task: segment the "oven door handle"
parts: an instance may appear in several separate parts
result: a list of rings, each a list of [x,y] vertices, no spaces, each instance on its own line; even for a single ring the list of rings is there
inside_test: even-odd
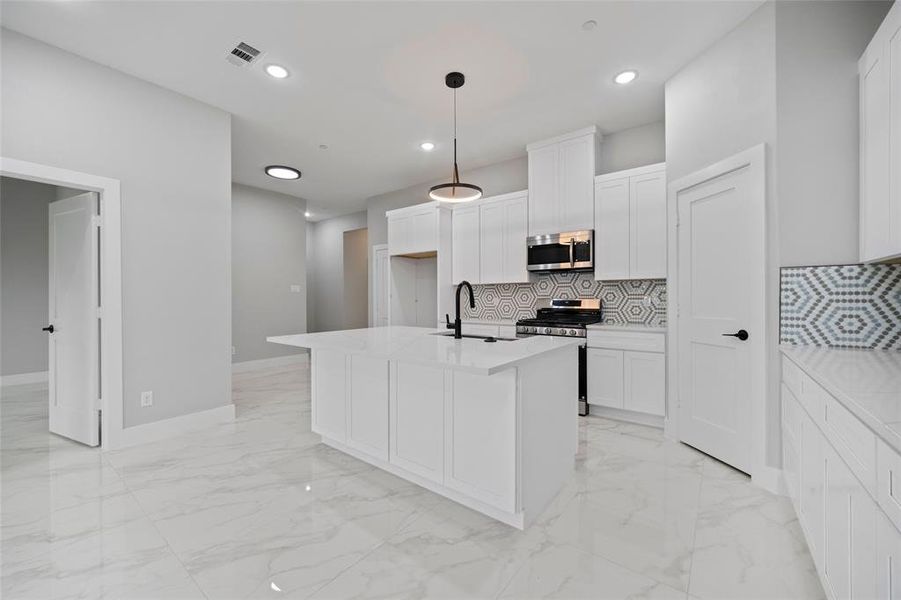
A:
[[[570,268],[574,268],[575,263],[574,246],[575,242],[575,238],[573,236],[570,240],[569,248]]]

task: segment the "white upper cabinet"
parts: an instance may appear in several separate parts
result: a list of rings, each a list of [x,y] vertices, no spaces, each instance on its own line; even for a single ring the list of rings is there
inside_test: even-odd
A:
[[[595,177],[595,278],[599,280],[652,279],[666,278],[666,177],[665,162]]]
[[[901,256],[901,6],[897,2],[889,12],[859,61],[860,111],[860,260],[866,262],[885,260]]]
[[[547,234],[591,229],[594,221],[594,192],[593,179],[595,171],[597,147],[600,137],[595,126],[527,146],[529,177],[528,213],[529,218],[528,235]]]
[[[526,237],[527,239],[528,206],[528,192],[518,192],[488,199],[481,204],[481,217],[480,240],[481,252],[480,261],[481,283],[507,283],[528,282]]]
[[[480,272],[480,205],[470,205],[457,208],[453,211],[452,231],[453,235],[453,284],[465,280],[473,284],[481,283]]]
[[[388,224],[388,240],[389,254],[393,256],[402,255],[422,255],[436,252],[438,248],[438,202],[430,202],[422,204],[386,212]]]

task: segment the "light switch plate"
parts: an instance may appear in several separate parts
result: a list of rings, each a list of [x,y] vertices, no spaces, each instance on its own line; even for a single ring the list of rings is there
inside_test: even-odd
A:
[[[295,284],[290,286],[290,291],[293,293],[300,293],[301,291],[301,286]]]
[[[145,391],[141,393],[141,407],[149,407],[153,405],[153,391]]]

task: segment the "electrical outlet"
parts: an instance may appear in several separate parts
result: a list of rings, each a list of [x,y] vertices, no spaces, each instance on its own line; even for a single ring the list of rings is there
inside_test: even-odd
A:
[[[301,291],[301,286],[296,284],[292,284],[294,285],[290,285],[290,292],[293,293],[300,293]]]
[[[641,302],[644,307],[651,308],[653,307],[653,303],[651,298],[646,296],[647,297],[643,297]]]
[[[141,393],[141,407],[151,407],[153,404],[153,391],[145,391]]]

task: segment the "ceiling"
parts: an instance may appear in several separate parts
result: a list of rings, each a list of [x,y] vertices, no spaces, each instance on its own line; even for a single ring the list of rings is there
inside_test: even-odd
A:
[[[452,97],[443,80],[446,72],[460,69],[468,79],[458,94],[460,162],[463,171],[523,155],[526,143],[596,123],[605,134],[663,119],[663,83],[687,62],[751,13],[761,1],[567,2],[452,2],[84,1],[26,2],[2,1],[3,26],[232,112],[233,178],[237,182],[307,198],[315,219],[364,209],[366,197],[450,175],[452,155]],[[245,70],[225,61],[226,53],[240,40],[267,52],[261,61]],[[262,170],[266,164],[294,165],[304,173],[301,180],[286,183],[267,177]],[[616,86],[611,78],[626,67],[640,70],[639,79],[627,86]],[[292,75],[277,81],[262,71],[269,62],[286,66]],[[435,141],[436,149],[427,154],[418,148],[423,140]],[[587,19],[598,23],[592,31],[581,28]]]

